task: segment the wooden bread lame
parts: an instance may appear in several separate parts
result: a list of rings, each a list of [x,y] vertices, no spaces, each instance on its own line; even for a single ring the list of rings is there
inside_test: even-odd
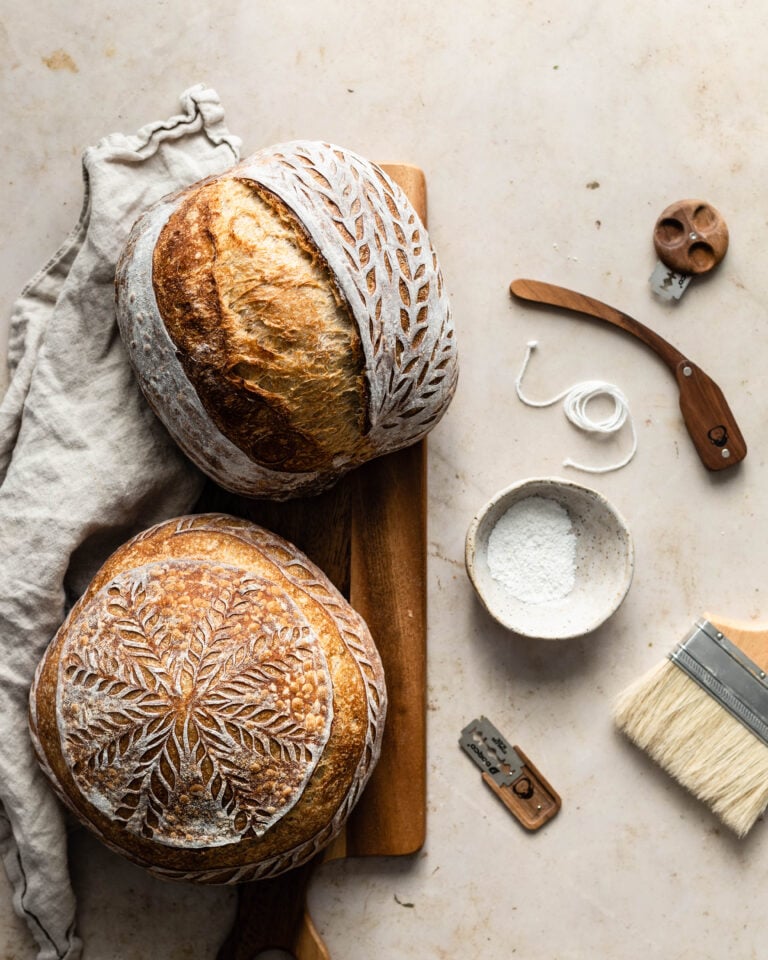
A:
[[[306,895],[313,872],[321,863],[348,856],[398,856],[416,853],[424,844],[426,823],[426,439],[410,447],[373,460],[342,478],[332,489],[315,497],[280,502],[251,500],[229,494],[210,483],[198,510],[221,510],[250,519],[294,542],[324,571],[366,621],[375,640],[384,665],[389,705],[380,760],[361,798],[339,837],[310,863],[275,878],[240,885],[236,920],[217,960],[252,960],[266,949],[282,949],[300,960],[331,960],[306,908]],[[426,224],[426,186],[423,171],[411,165],[381,165],[405,192]]]
[[[709,376],[675,347],[652,330],[626,314],[588,296],[549,283],[519,278],[511,283],[510,290],[513,295],[522,299],[565,309],[601,320],[620,328],[639,339],[656,353],[675,375],[679,390],[679,403],[684,422],[702,463],[710,470],[717,471],[735,466],[746,457],[747,447],[735,418],[720,388]]]
[[[527,830],[537,830],[556,815],[560,810],[562,803],[560,796],[517,744],[512,749],[524,765],[521,775],[515,783],[508,786],[499,786],[488,772],[482,773],[482,780],[501,802]]]

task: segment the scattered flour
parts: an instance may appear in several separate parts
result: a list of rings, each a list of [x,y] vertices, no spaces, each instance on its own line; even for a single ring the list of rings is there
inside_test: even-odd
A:
[[[575,565],[576,539],[569,514],[561,504],[549,498],[533,496],[517,502],[501,516],[490,534],[488,544],[488,565],[493,578],[503,584],[515,598],[523,602],[535,604],[561,599],[569,594],[575,583]]]

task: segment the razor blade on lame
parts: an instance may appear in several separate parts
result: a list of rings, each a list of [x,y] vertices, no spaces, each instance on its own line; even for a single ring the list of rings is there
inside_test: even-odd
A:
[[[481,717],[473,720],[463,728],[459,742],[460,747],[482,771],[482,779],[520,823],[528,830],[537,830],[556,815],[561,806],[561,798],[517,745],[511,745],[487,718]]]

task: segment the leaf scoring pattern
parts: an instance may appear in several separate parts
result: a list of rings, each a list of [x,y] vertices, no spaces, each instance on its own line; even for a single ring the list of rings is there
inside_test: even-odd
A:
[[[338,833],[357,802],[380,753],[387,703],[378,654],[363,621],[314,565],[293,546],[257,526],[220,514],[192,515],[150,527],[138,540],[167,536],[173,539],[199,531],[224,532],[254,547],[312,602],[322,604],[359,669],[367,702],[365,746],[349,789],[328,825],[303,843],[268,857],[244,857],[238,866],[198,868],[154,865],[148,867],[153,874],[167,879],[209,883],[236,883],[275,876],[302,864],[326,846]],[[90,797],[107,815],[140,832],[163,826],[153,799],[145,797],[150,767],[161,762],[158,757],[168,744],[167,760],[176,764],[185,749],[209,778],[208,796],[217,798],[219,812],[223,811],[238,838],[249,833],[249,815],[241,801],[248,779],[238,770],[226,781],[223,770],[214,771],[214,760],[201,764],[207,743],[226,751],[238,728],[224,717],[223,725],[203,719],[195,725],[186,723],[172,736],[163,693],[142,703],[154,716],[140,731],[146,737],[131,780],[124,776],[120,783],[122,806],[116,806],[116,797]],[[63,683],[65,671],[83,681],[87,672],[98,674],[100,688],[120,695],[127,704],[148,692],[115,675],[126,672],[118,641],[104,642],[103,613],[95,617],[90,607],[76,607],[68,621],[72,636],[79,634],[78,642],[63,645],[57,687],[57,710],[65,757],[78,781],[77,763],[83,764],[82,750],[94,747],[93,735],[107,739],[104,725],[88,703],[88,685]],[[147,599],[146,576],[136,569],[111,586],[126,586],[133,605],[140,606]],[[71,805],[71,797],[61,788],[42,748],[34,708],[31,715],[31,730],[39,759],[63,802]],[[232,672],[249,656],[249,646],[239,641],[247,632],[241,623],[237,643],[225,668]],[[310,767],[322,749],[306,739],[300,746]],[[134,734],[118,741],[115,756],[131,755]],[[281,816],[263,805],[251,808],[256,817]],[[251,689],[251,681],[230,680],[242,694]],[[110,845],[109,836],[92,820],[92,828]],[[328,712],[325,732],[315,737],[318,744],[329,731],[332,717]],[[323,679],[327,668],[322,658],[316,675]],[[113,590],[109,602],[126,593]],[[228,583],[232,584],[233,568],[227,568]],[[199,728],[208,723],[204,742]],[[162,783],[155,777],[155,788],[162,792]],[[271,666],[265,657],[264,670],[269,674]],[[195,802],[195,792],[190,789],[190,801]],[[40,663],[34,686],[39,685]],[[166,633],[163,647],[172,640]],[[312,636],[298,638],[311,642]],[[111,613],[119,614],[112,603]]]
[[[296,803],[328,740],[332,711],[329,674],[324,655],[301,612],[286,597],[275,597],[266,582],[252,574],[234,576],[231,566],[176,560],[160,564],[166,596],[162,607],[157,579],[148,575],[152,567],[118,576],[84,608],[61,653],[58,692],[65,756],[79,788],[95,807],[137,834],[173,846],[211,846],[260,836]]]
[[[444,411],[455,391],[458,367],[450,305],[435,252],[406,195],[380,168],[347,149],[312,141],[297,141],[261,151],[241,165],[237,174],[264,184],[297,211],[328,261],[356,318],[365,354],[370,394],[370,438],[381,452],[396,449],[425,435]],[[413,364],[422,358],[427,369],[420,382],[413,384]],[[432,375],[442,369],[439,380]],[[414,386],[406,391],[402,383]]]

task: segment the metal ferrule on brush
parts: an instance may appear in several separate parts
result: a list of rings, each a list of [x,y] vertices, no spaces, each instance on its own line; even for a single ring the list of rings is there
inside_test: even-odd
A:
[[[669,659],[707,692],[766,745],[768,745],[768,679],[765,672],[759,667],[709,621],[703,619],[698,621],[689,636],[669,654]]]

